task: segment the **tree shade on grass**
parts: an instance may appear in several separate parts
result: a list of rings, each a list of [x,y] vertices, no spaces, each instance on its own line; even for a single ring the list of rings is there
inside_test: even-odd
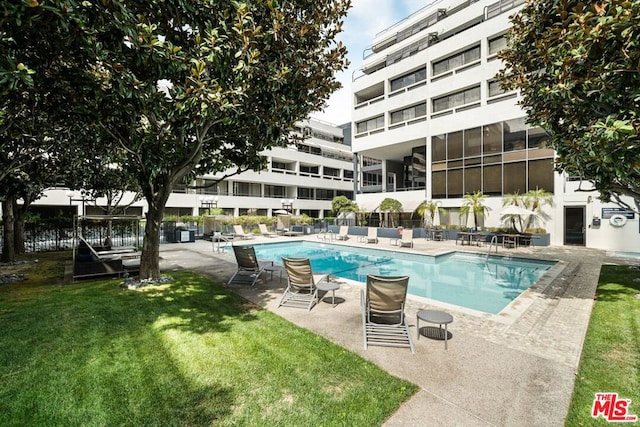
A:
[[[611,425],[602,417],[593,420],[591,413],[595,392],[618,392],[619,398],[630,399],[629,414],[640,416],[640,334],[640,300],[636,295],[640,294],[640,272],[636,269],[625,266],[603,266],[597,290],[597,301],[594,306],[582,353],[580,365],[576,380],[572,402],[566,421],[567,426],[594,425]]]
[[[415,385],[391,376],[371,363],[307,330],[296,327],[273,313],[255,307],[206,278],[185,272],[173,273],[174,283],[133,291],[121,289],[118,279],[67,285],[51,285],[52,281],[8,285],[0,288],[0,323],[3,329],[0,338],[0,410],[5,425],[350,425],[379,425],[418,389]]]

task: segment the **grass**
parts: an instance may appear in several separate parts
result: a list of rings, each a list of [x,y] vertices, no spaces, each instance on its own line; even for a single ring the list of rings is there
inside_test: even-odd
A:
[[[234,425],[335,425],[364,426],[379,425],[418,389],[415,385],[391,376],[373,364],[342,348],[265,310],[258,309],[207,278],[186,272],[172,273],[174,283],[135,291],[122,289],[116,279],[62,285],[63,267],[55,255],[42,255],[37,267],[26,274],[28,281],[0,286],[0,410],[3,426],[20,425],[84,426],[125,425]]]
[[[620,398],[631,399],[629,414],[640,415],[640,299],[636,297],[640,290],[640,271],[626,266],[603,266],[596,294],[597,298],[592,314],[582,353],[581,360],[575,384],[572,402],[566,422],[568,426],[611,425],[604,418],[592,419],[591,412],[595,392],[617,392]]]

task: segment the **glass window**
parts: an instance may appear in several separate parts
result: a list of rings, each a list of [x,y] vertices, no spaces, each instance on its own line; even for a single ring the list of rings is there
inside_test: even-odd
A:
[[[323,166],[323,175],[326,176],[335,177],[339,177],[340,170],[338,169],[325,166],[324,168]]]
[[[472,167],[464,169],[464,184],[465,182],[464,190],[465,194],[469,193],[473,193],[482,190],[482,172],[481,167]]]
[[[442,111],[447,109],[459,107],[480,100],[480,87],[478,86],[435,99],[432,101],[433,105],[433,111],[436,112]]]
[[[545,145],[543,143],[549,139],[548,134],[542,128],[536,127],[528,130],[528,148],[532,149],[533,148],[537,148],[541,145]]]
[[[426,115],[426,103],[420,104],[397,111],[391,113],[390,119],[392,124],[406,121],[411,120],[418,117],[422,117]]]
[[[407,74],[395,79],[391,80],[390,84],[392,92],[414,84],[418,82],[422,81],[426,79],[426,67],[424,67],[411,73]]]
[[[478,156],[482,154],[482,150],[481,127],[476,128],[468,129],[464,131],[464,156],[467,157],[474,156]]]
[[[454,159],[458,159],[463,157],[463,134],[462,130],[457,132],[449,133],[447,137],[447,157],[449,160]]]
[[[357,133],[362,133],[382,128],[384,127],[384,116],[382,115],[377,117],[356,123],[356,129]]]
[[[449,98],[447,97],[441,97],[443,98],[434,99],[433,102],[433,109],[434,113],[437,112],[449,109]]]
[[[480,87],[475,87],[469,89],[464,92],[465,97],[464,98],[464,104],[467,104],[481,100],[480,99]]]
[[[280,198],[284,197],[285,193],[285,187],[281,186],[265,185],[264,188],[264,196],[267,197],[276,198]]]
[[[463,51],[464,59],[464,64],[468,64],[469,63],[477,60],[480,59],[480,46],[475,47],[464,52]]]
[[[382,184],[382,177],[381,173],[363,172],[362,176],[363,180],[362,185],[365,186],[378,186]]]
[[[316,200],[332,200],[334,196],[334,191],[330,189],[317,189],[316,192]]]
[[[311,174],[316,174],[316,176],[319,172],[319,167],[317,166],[310,166],[300,164],[300,173]]]
[[[463,193],[463,169],[455,169],[447,171],[447,196],[450,198],[458,197],[462,197]]]
[[[506,163],[504,166],[504,179],[503,188],[504,194],[513,194],[517,193],[522,194],[526,193],[527,189],[526,184],[526,162],[515,162],[513,163]]]
[[[497,54],[500,50],[504,49],[507,45],[506,37],[503,35],[489,40],[489,55]]]
[[[446,198],[446,171],[441,171],[437,172],[432,172],[432,198]]]
[[[483,166],[483,193],[487,195],[495,195],[500,196],[502,193],[502,165],[498,164],[497,165]]]
[[[444,61],[440,61],[433,64],[433,76],[436,76],[444,73],[448,71],[449,69],[448,60],[442,60]]]
[[[433,63],[432,67],[433,75],[435,76],[457,68],[477,60],[480,58],[480,47],[476,46],[463,52],[459,53],[447,58]]]
[[[526,126],[524,118],[520,118],[503,122],[503,132],[504,150],[505,152],[517,150],[524,150],[526,147]]]
[[[498,153],[502,151],[502,123],[496,123],[492,124],[483,126],[483,155]]]
[[[499,81],[489,81],[488,84],[488,93],[489,97],[497,96],[505,93],[505,91],[503,90]]]
[[[300,199],[311,200],[315,197],[313,195],[315,191],[311,188],[298,187],[297,192],[297,198]]]
[[[446,160],[446,135],[436,135],[438,136],[433,136],[431,142],[432,162],[437,162]]]
[[[552,193],[554,192],[553,159],[543,159],[539,160],[529,161],[529,190],[542,189]]]

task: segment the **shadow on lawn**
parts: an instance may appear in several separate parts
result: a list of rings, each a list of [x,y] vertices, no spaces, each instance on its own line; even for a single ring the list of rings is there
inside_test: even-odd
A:
[[[256,319],[254,312],[244,305],[244,301],[226,289],[214,286],[209,279],[184,273],[175,273],[175,283],[149,287],[139,291],[123,290],[118,280],[83,283],[48,289],[5,305],[0,313],[4,325],[0,358],[0,376],[4,382],[0,397],[0,412],[10,424],[29,424],[49,421],[59,425],[78,425],[90,418],[107,425],[129,425],[148,424],[151,419],[166,425],[209,424],[231,415],[237,397],[233,388],[223,386],[213,378],[202,379],[189,366],[191,359],[183,354],[182,342],[188,342],[189,335],[227,332],[236,320],[251,321]],[[172,331],[188,332],[174,341]]]

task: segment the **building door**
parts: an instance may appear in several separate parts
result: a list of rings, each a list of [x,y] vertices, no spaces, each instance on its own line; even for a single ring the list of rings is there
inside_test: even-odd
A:
[[[564,244],[568,245],[585,246],[585,206],[577,206],[573,207],[564,207]]]

